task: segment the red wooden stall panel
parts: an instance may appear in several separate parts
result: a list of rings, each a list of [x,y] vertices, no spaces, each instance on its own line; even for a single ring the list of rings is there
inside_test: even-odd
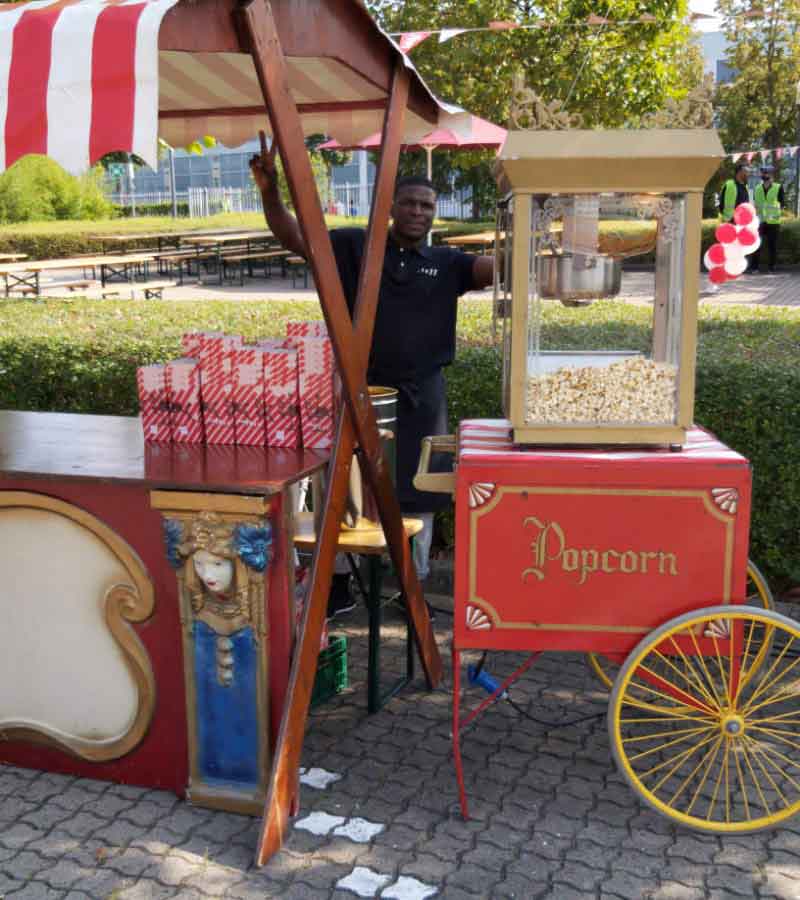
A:
[[[457,648],[628,651],[644,634],[665,620],[693,608],[744,600],[750,504],[750,472],[748,462],[699,429],[692,432],[687,449],[677,452],[662,450],[557,451],[513,449],[498,429],[494,434],[464,422],[460,436],[456,507],[456,583],[454,641]]]

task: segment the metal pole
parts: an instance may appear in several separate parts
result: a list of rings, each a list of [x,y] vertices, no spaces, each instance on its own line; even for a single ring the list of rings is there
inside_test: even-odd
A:
[[[433,145],[426,145],[425,147],[427,162],[427,177],[429,181],[432,181],[433,168],[432,163],[432,155],[434,147]],[[432,246],[432,235],[429,230],[427,237],[427,245]]]
[[[170,178],[170,187],[172,211],[172,217],[177,219],[177,197],[175,179],[175,163],[174,148],[170,146],[168,152],[169,156]]]

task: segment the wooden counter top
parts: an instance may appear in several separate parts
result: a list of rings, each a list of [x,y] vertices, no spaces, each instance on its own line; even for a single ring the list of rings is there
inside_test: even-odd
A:
[[[329,457],[328,451],[302,450],[221,445],[145,444],[139,418],[40,412],[0,411],[0,478],[42,477],[141,483],[151,488],[268,494],[279,492],[285,485],[311,474],[326,465]]]

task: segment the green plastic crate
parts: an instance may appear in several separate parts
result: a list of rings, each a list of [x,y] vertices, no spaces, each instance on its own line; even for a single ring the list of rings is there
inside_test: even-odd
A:
[[[314,686],[311,699],[311,707],[313,708],[325,702],[348,687],[347,651],[347,640],[345,635],[331,635],[329,639],[329,647],[320,652]]]

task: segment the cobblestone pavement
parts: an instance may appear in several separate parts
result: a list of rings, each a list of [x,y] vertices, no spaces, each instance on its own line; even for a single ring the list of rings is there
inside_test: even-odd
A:
[[[451,756],[449,670],[442,688],[428,693],[420,677],[374,716],[366,715],[365,667],[366,623],[363,610],[336,620],[336,630],[349,636],[351,688],[312,712],[304,748],[301,808],[282,851],[261,870],[253,866],[259,820],[193,807],[169,793],[0,766],[0,898],[126,898],[332,898],[501,898],[723,900],[737,897],[800,898],[800,819],[770,833],[722,838],[680,830],[639,802],[612,765],[604,715],[607,698],[579,655],[546,654],[512,691],[518,705],[542,722],[572,723],[553,728],[521,715],[504,701],[494,706],[466,732],[463,743],[472,820],[461,820]],[[384,641],[385,670],[399,674],[404,628],[390,612]],[[496,676],[510,673],[519,661],[514,654],[493,654],[487,668]],[[450,617],[439,612],[435,627],[446,664]],[[434,604],[446,609],[450,598],[435,597]]]

